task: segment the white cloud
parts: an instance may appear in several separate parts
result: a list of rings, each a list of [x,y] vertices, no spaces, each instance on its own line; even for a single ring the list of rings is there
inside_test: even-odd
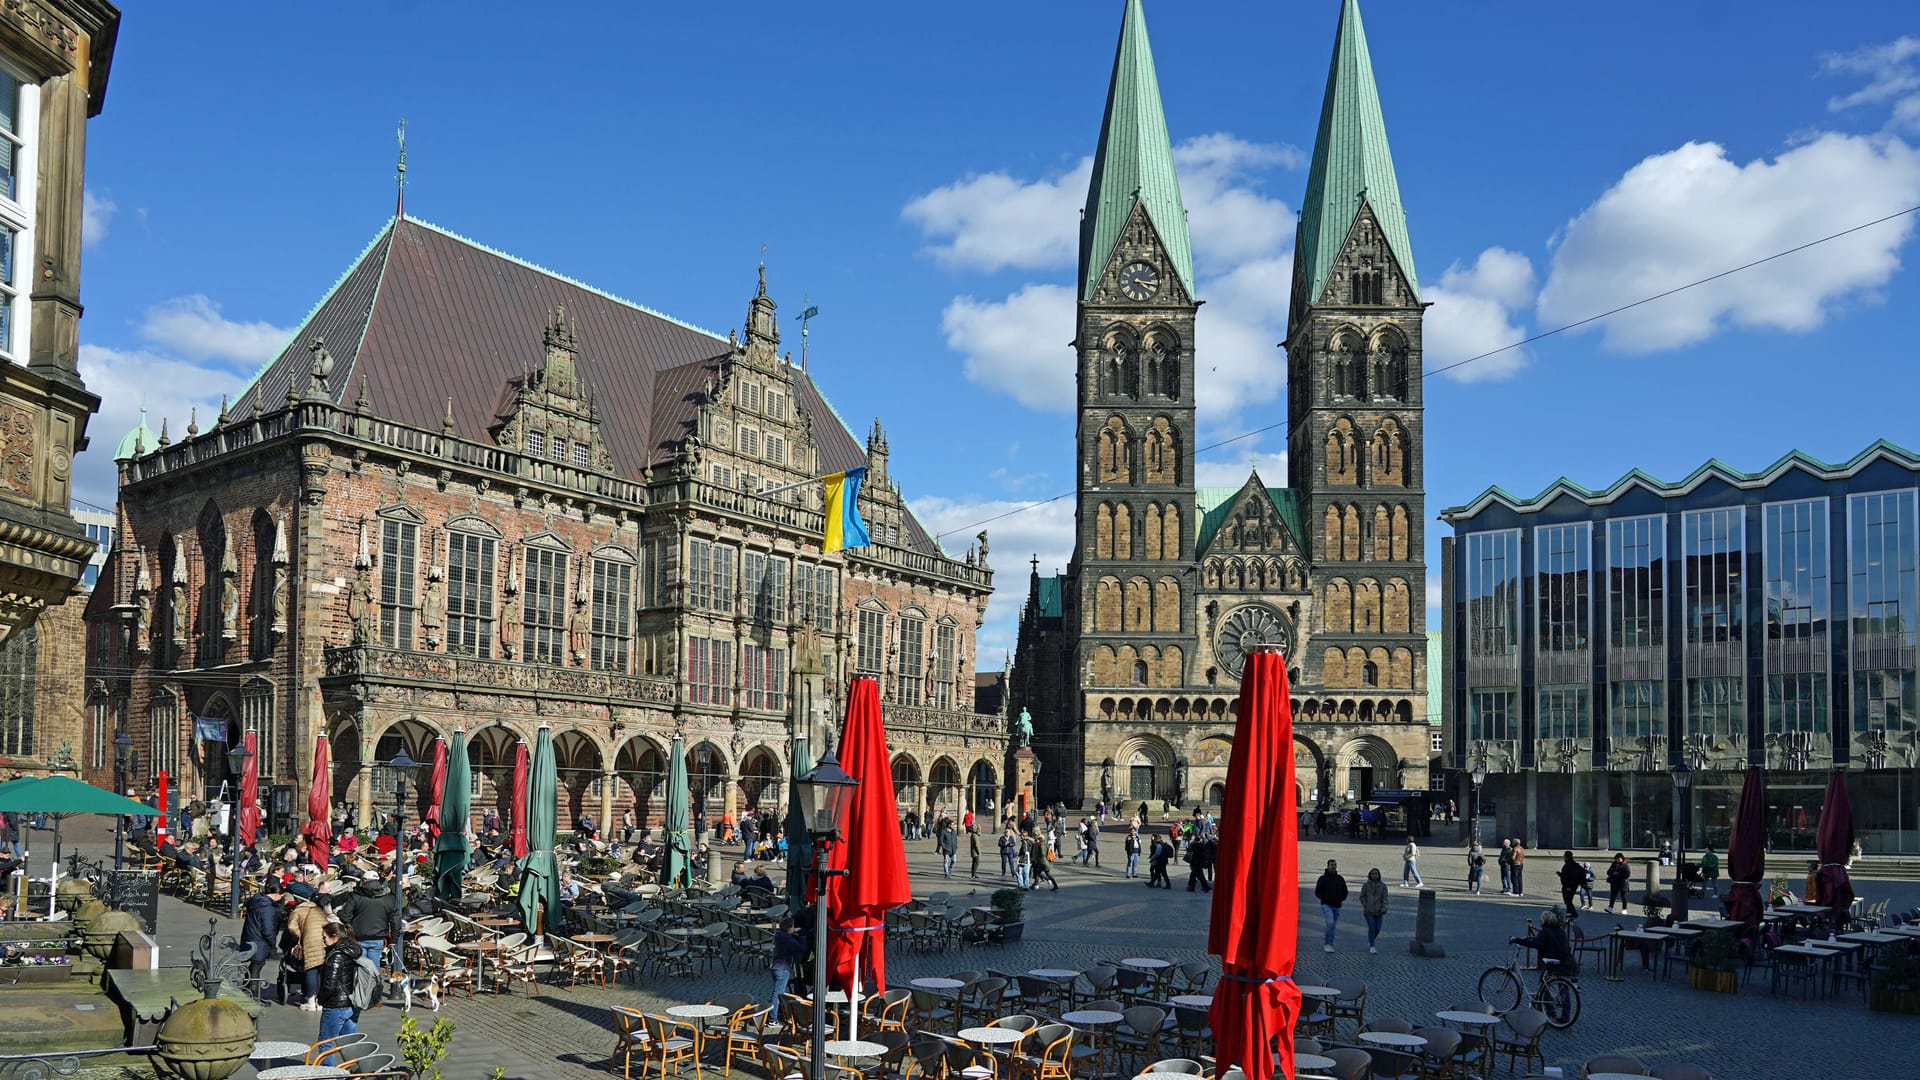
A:
[[[206,359],[218,358],[256,366],[278,355],[287,343],[293,331],[263,321],[237,322],[223,317],[219,305],[204,295],[195,294],[171,299],[148,309],[140,333],[147,342],[184,356]]]
[[[1285,354],[1278,346],[1284,335],[1291,276],[1290,252],[1242,263],[1222,275],[1201,283],[1200,295],[1209,302],[1199,312],[1196,330],[1197,340],[1196,402],[1203,426],[1212,431],[1240,430],[1246,420],[1242,411],[1272,403],[1282,396],[1286,382]]]
[[[1254,178],[1275,167],[1297,168],[1304,157],[1294,146],[1250,143],[1225,132],[1190,138],[1174,150],[1196,261],[1205,267],[1232,268],[1247,260],[1268,257],[1291,246],[1296,218],[1294,211],[1281,201],[1264,196],[1250,186]]]
[[[1286,450],[1266,452],[1257,451],[1239,458],[1222,457],[1232,448],[1224,448],[1211,460],[1198,460],[1195,464],[1195,486],[1200,487],[1240,487],[1246,483],[1253,469],[1257,469],[1267,486],[1285,486],[1288,475],[1288,461]]]
[[[84,190],[83,195],[82,246],[93,246],[107,237],[111,220],[117,209],[117,204],[110,198],[96,194],[90,190]]]
[[[1529,361],[1525,349],[1512,349],[1489,356],[1482,355],[1512,344],[1527,336],[1518,321],[1521,311],[1533,304],[1535,272],[1527,256],[1499,247],[1485,249],[1471,266],[1456,262],[1424,290],[1430,304],[1423,328],[1424,366],[1431,371],[1482,356],[1444,373],[1462,382],[1507,378]]]
[[[1070,496],[1039,505],[985,525],[990,541],[989,565],[996,571],[995,589],[976,643],[977,665],[985,669],[996,669],[1006,654],[1012,652],[1016,643],[1019,614],[1027,599],[1031,560],[1038,556],[1040,573],[1048,575],[1064,570],[1074,549],[1074,501]],[[909,499],[913,511],[934,535],[954,530],[955,534],[945,538],[948,551],[963,550],[982,527],[978,523],[1030,504],[1018,501],[927,496]]]
[[[1717,143],[1691,143],[1640,162],[1567,225],[1536,307],[1542,324],[1568,323],[1831,234],[1920,202],[1920,154],[1899,139],[1826,133],[1768,160],[1736,164]],[[1805,332],[1821,325],[1839,301],[1869,295],[1899,267],[1898,252],[1914,228],[1909,215],[1614,316],[1601,323],[1606,347],[1638,353],[1699,343],[1729,325]]]
[[[963,371],[969,380],[1006,393],[1022,404],[1043,411],[1070,411],[1075,406],[1075,356],[1068,344],[1075,329],[1075,297],[1071,287],[1049,284],[1029,284],[999,301],[983,301],[970,296],[955,297],[942,314],[942,328],[948,347],[964,356]]]
[[[1890,42],[1868,46],[1848,53],[1830,53],[1823,57],[1823,67],[1830,74],[1863,76],[1868,82],[1865,86],[1850,93],[1831,98],[1827,104],[1831,111],[1840,112],[1867,105],[1884,105],[1890,109],[1889,127],[1920,130],[1920,37],[1903,36]]]
[[[89,390],[101,397],[100,411],[88,422],[89,449],[75,460],[75,494],[84,500],[102,506],[114,506],[118,478],[112,455],[123,436],[137,425],[143,407],[147,412],[150,426],[157,432],[166,417],[171,439],[180,440],[196,411],[201,428],[210,427],[218,415],[222,393],[236,392],[245,377],[223,366],[142,349],[122,350],[94,344],[81,344],[78,369]]]
[[[977,174],[912,199],[902,210],[902,217],[919,227],[930,242],[921,249],[945,265],[992,272],[1004,269],[1038,269],[1076,262],[1079,220],[1091,174],[1092,160],[1089,156],[1065,173],[1031,182],[1016,179],[1004,172]]]

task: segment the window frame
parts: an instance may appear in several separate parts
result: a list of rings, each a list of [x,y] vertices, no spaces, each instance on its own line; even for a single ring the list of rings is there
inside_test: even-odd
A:
[[[527,662],[565,665],[567,657],[567,574],[570,568],[570,553],[556,548],[529,545],[524,552],[521,587],[523,596],[522,659]]]
[[[448,533],[447,597],[446,610],[446,647],[449,654],[486,659],[492,657],[498,580],[498,538],[479,531],[450,527]]]
[[[378,573],[380,613],[379,634],[381,643],[388,648],[411,649],[416,645],[418,601],[419,522],[401,516],[382,516]]]
[[[591,669],[625,673],[630,669],[635,616],[635,563],[622,552],[618,558],[608,553],[593,556],[590,608],[590,634],[589,665]]]

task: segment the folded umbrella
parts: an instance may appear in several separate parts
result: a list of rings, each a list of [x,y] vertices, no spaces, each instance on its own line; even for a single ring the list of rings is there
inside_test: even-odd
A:
[[[1846,866],[1854,840],[1853,814],[1843,771],[1836,768],[1831,774],[1820,812],[1816,835],[1816,849],[1820,865],[1816,874],[1818,902],[1832,909],[1832,920],[1835,927],[1843,927],[1850,923],[1855,895]]]

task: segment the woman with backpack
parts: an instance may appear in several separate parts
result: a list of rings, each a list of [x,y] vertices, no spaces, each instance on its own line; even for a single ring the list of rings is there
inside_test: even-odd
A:
[[[1479,841],[1475,840],[1470,845],[1467,855],[1468,872],[1467,879],[1467,890],[1469,894],[1481,894],[1485,860]]]
[[[329,921],[324,928],[325,954],[319,967],[319,999],[320,1013],[318,1041],[356,1032],[359,1011],[354,1004],[354,993],[361,950],[343,924]]]

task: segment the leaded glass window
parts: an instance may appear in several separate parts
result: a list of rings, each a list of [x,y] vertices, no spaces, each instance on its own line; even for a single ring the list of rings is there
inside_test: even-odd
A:
[[[628,562],[597,557],[593,563],[590,666],[596,670],[625,672],[628,668],[634,608],[633,601],[634,565]]]
[[[543,548],[529,548],[526,553],[524,580],[524,617],[522,635],[523,657],[530,662],[564,664],[566,631],[566,584],[569,556],[564,552]]]
[[[494,538],[478,534],[453,531],[448,534],[447,646],[449,653],[485,658],[490,656],[493,639],[496,543]]]
[[[415,641],[414,629],[416,610],[415,578],[416,573],[418,525],[410,521],[383,518],[379,572],[381,612],[380,633],[382,643],[391,648],[413,648]]]

